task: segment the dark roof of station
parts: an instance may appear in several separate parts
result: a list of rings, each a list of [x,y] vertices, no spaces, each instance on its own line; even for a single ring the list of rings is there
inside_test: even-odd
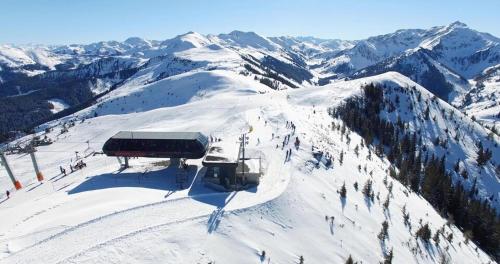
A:
[[[150,131],[121,131],[111,137],[114,139],[163,139],[186,140],[194,140],[206,137],[202,133],[198,132],[172,132]]]

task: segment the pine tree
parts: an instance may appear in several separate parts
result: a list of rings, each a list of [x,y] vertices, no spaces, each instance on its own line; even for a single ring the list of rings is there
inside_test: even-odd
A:
[[[340,196],[345,199],[346,197],[346,191],[345,182],[344,182],[341,188],[340,192]]]
[[[382,222],[382,227],[380,232],[377,237],[378,237],[381,242],[382,242],[387,238],[388,234],[388,222],[385,220],[386,221]]]
[[[388,194],[385,201],[384,200],[383,206],[385,210],[388,210],[390,199],[390,195]]]
[[[440,237],[440,232],[438,231],[434,234],[433,238],[432,238],[436,245],[439,245]]]
[[[392,264],[393,254],[393,250],[391,247],[391,250],[385,255],[384,259],[383,264]]]
[[[459,173],[460,165],[460,160],[457,160],[457,161],[454,166],[454,171],[457,173]]]
[[[346,264],[354,264],[354,262],[350,254],[348,258],[345,263]]]
[[[364,185],[362,193],[366,196],[364,197],[370,198],[372,193],[372,181],[373,180],[369,179],[365,182],[365,185]]]
[[[481,166],[485,165],[492,156],[492,151],[488,149],[484,150],[481,142],[479,145],[479,149],[477,153],[477,158],[476,160],[479,166]]]
[[[428,223],[426,223],[426,224],[420,227],[417,231],[415,235],[416,235],[416,237],[421,239],[425,242],[428,243],[431,237],[431,231],[428,225]]]

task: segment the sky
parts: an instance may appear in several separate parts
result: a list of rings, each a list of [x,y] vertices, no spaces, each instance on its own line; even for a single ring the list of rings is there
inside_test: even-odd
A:
[[[140,1],[118,0],[0,0],[0,43],[25,44],[29,43],[56,44],[87,43],[104,40],[124,40],[129,37],[136,36],[148,39],[164,40],[191,31],[207,34],[229,33],[233,30],[252,31],[265,36],[311,36],[333,39],[361,39],[371,36],[388,33],[404,28],[428,28],[460,21],[479,31],[488,32],[500,38],[500,0],[416,0],[412,1],[402,0],[226,0],[190,0],[174,1],[146,0]]]

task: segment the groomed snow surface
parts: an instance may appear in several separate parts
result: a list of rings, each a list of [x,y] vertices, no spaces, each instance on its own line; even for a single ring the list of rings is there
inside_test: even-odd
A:
[[[388,194],[388,188],[382,183],[390,163],[372,154],[372,160],[367,160],[368,148],[361,148],[357,158],[352,149],[362,140],[354,133],[350,133],[351,141],[349,146],[339,132],[330,128],[332,120],[325,110],[359,91],[362,84],[373,81],[384,82],[395,76],[389,74],[317,88],[304,88],[293,90],[273,91],[249,78],[227,71],[200,72],[177,75],[149,85],[124,87],[111,92],[97,105],[71,116],[48,124],[53,130],[48,135],[56,143],[38,148],[37,157],[46,180],[40,185],[36,180],[28,155],[8,155],[11,166],[25,188],[13,192],[10,199],[0,196],[0,262],[5,263],[298,263],[301,255],[307,263],[344,263],[348,256],[361,263],[378,263],[389,249],[394,249],[394,263],[437,263],[443,254],[454,263],[482,263],[495,262],[471,242],[465,245],[463,234],[454,226],[445,226],[445,234],[454,233],[451,244],[442,237],[438,246],[433,243],[426,245],[412,236],[419,226],[419,220],[429,224],[433,233],[447,223],[427,202],[389,177],[388,182],[394,184],[388,210],[384,211],[382,204]],[[90,153],[100,150],[105,140],[120,130],[199,131],[222,139],[227,146],[236,146],[238,135],[251,129],[247,155],[263,158],[264,174],[258,187],[239,192],[221,193],[205,188],[201,182],[204,171],[199,160],[188,160],[188,189],[180,189],[175,182],[177,169],[166,167],[163,160],[138,158],[131,160],[131,168],[120,171],[116,159]],[[334,154],[333,167],[327,168],[312,157],[312,147]],[[77,155],[84,158],[87,167],[63,177],[58,170],[63,165],[68,172]],[[365,199],[361,191],[367,179],[373,179],[376,198],[373,203]],[[382,244],[377,237],[384,219],[389,223],[389,237]],[[298,126],[288,145],[282,149],[283,138],[293,131],[285,126],[288,120]],[[76,125],[60,136],[61,122],[77,117]],[[12,186],[5,171],[0,171],[0,188],[6,189]],[[410,213],[411,231],[403,224],[402,209],[404,205]],[[344,182],[347,189],[347,199],[341,200],[338,192]],[[292,146],[296,136],[302,141],[299,150]],[[292,148],[291,160],[285,162],[285,151]],[[343,165],[339,164],[338,158],[341,151],[345,152]],[[358,192],[352,187],[356,181],[359,186]],[[400,75],[401,80],[412,82]]]

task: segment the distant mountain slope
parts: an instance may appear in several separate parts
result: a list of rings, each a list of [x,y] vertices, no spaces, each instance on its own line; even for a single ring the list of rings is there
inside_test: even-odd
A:
[[[143,85],[175,75],[191,71],[223,69],[250,76],[272,89],[284,89],[327,84],[333,81],[371,76],[390,71],[396,71],[402,73],[461,110],[472,114],[491,128],[499,122],[495,81],[479,81],[488,69],[496,69],[500,64],[500,40],[494,36],[471,29],[461,22],[455,22],[448,25],[424,29],[403,29],[392,33],[354,41],[321,39],[312,37],[266,37],[253,32],[234,31],[224,34],[206,36],[192,31],[166,40],[148,40],[137,37],[128,38],[124,41],[104,41],[93,43],[49,46],[37,45],[22,46],[0,45],[0,102],[4,107],[0,109],[8,117],[0,118],[0,133],[4,139],[10,131],[26,130],[41,122],[55,117],[45,102],[52,98],[59,98],[68,103],[69,107],[63,114],[76,111],[103,94],[124,84]],[[11,106],[23,100],[31,103],[22,108],[22,115],[27,118],[13,117]],[[68,94],[60,97],[55,93]]]

